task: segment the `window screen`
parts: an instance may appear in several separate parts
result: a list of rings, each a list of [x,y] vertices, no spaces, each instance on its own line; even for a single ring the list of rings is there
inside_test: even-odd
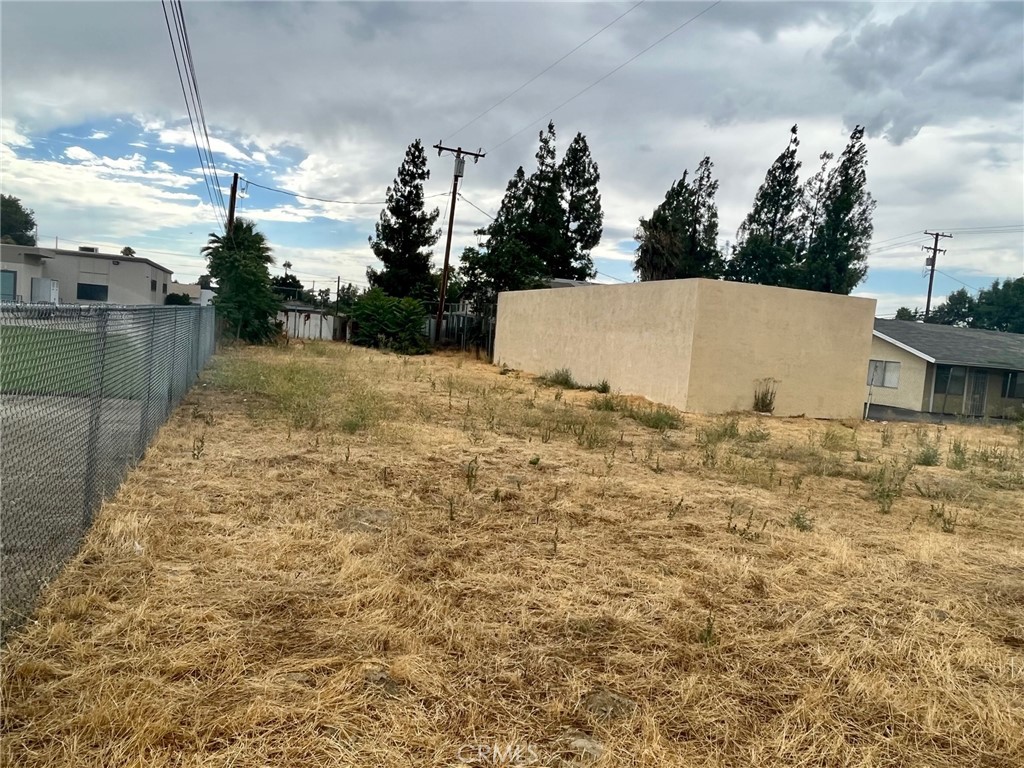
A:
[[[1007,372],[1004,376],[1002,396],[1007,399],[1024,399],[1024,372]]]
[[[940,394],[956,396],[962,396],[964,393],[964,389],[966,377],[966,368],[961,366],[953,366],[939,365],[936,372],[935,387],[935,394]]]
[[[889,388],[899,388],[900,369],[901,363],[892,361],[870,360],[869,365],[867,384],[871,386]]]
[[[85,301],[108,301],[108,286],[85,283],[77,283],[77,299]]]

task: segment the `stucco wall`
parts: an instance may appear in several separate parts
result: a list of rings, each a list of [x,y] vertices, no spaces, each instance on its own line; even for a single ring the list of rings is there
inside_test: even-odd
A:
[[[46,262],[45,269],[47,276],[58,279],[60,283],[60,299],[62,303],[73,304],[103,303],[125,305],[142,305],[163,304],[166,294],[162,291],[165,283],[171,291],[171,275],[142,261],[118,260],[117,265],[110,259],[91,258],[86,255],[58,255]],[[108,297],[106,302],[83,301],[77,298],[77,287],[79,282],[108,286]],[[156,291],[151,291],[151,280],[156,280]]]
[[[895,389],[876,386],[869,388],[870,402],[883,405],[919,411],[928,411],[931,378],[928,374],[928,363],[923,359],[884,340],[873,336],[871,342],[871,346],[869,359],[896,362],[901,362],[899,387]],[[864,381],[867,381],[868,369],[865,365]]]
[[[26,302],[30,300],[31,288],[31,279],[42,277],[43,271],[41,260],[37,257],[22,255],[16,247],[4,245],[0,266],[4,271],[11,271],[15,273],[14,295]]]
[[[859,417],[863,413],[864,386],[875,304],[873,300],[709,280],[677,280],[610,286],[594,286],[554,292],[544,290],[502,293],[499,297],[494,361],[536,374],[568,367],[576,380],[589,385],[606,378],[614,390],[641,395],[692,412],[716,412],[751,409],[756,381],[765,378],[777,379],[776,414],[829,418]]]
[[[689,361],[696,316],[697,281],[668,281],[639,284],[581,287],[556,291],[548,289],[499,294],[495,346],[495,362],[538,374],[567,367],[578,382],[590,385],[607,379],[613,390],[640,394],[684,410],[690,370]]]
[[[714,413],[750,409],[757,380],[768,378],[776,379],[775,414],[827,418],[859,417],[863,414],[865,377],[875,306],[875,300],[788,289],[717,281],[699,280],[699,318],[693,348],[693,358],[687,411]]]

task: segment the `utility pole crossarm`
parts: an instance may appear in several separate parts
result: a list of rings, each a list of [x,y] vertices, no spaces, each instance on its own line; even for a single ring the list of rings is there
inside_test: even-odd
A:
[[[946,253],[945,249],[938,249],[938,243],[940,238],[952,238],[952,234],[926,231],[923,234],[934,237],[934,244],[930,247],[922,246],[922,250],[931,251],[929,280],[924,319],[927,320],[930,314],[930,308],[937,257],[938,253]]]

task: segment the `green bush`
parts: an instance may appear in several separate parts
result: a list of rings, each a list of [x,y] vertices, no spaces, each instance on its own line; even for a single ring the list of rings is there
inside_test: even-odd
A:
[[[548,372],[538,377],[539,382],[547,386],[552,386],[570,389],[576,389],[580,387],[573,377],[571,371],[566,368],[562,368],[552,372]]]
[[[420,302],[412,298],[397,299],[386,294],[382,290],[375,288],[362,295],[352,307],[351,315],[356,324],[353,340],[357,345],[387,349],[403,354],[423,354],[429,351],[428,339],[424,333],[426,311]]]

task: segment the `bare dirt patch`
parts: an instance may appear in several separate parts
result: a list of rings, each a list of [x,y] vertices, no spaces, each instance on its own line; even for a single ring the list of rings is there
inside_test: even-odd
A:
[[[639,401],[551,387],[460,355],[406,358],[322,343],[299,348],[237,351],[221,357],[101,514],[81,553],[47,591],[35,618],[12,641],[3,656],[2,764],[25,766],[429,766],[517,764],[622,766],[1018,766],[1024,764],[1024,592],[1024,434],[1008,426],[837,424],[741,414],[723,417],[665,414]]]

